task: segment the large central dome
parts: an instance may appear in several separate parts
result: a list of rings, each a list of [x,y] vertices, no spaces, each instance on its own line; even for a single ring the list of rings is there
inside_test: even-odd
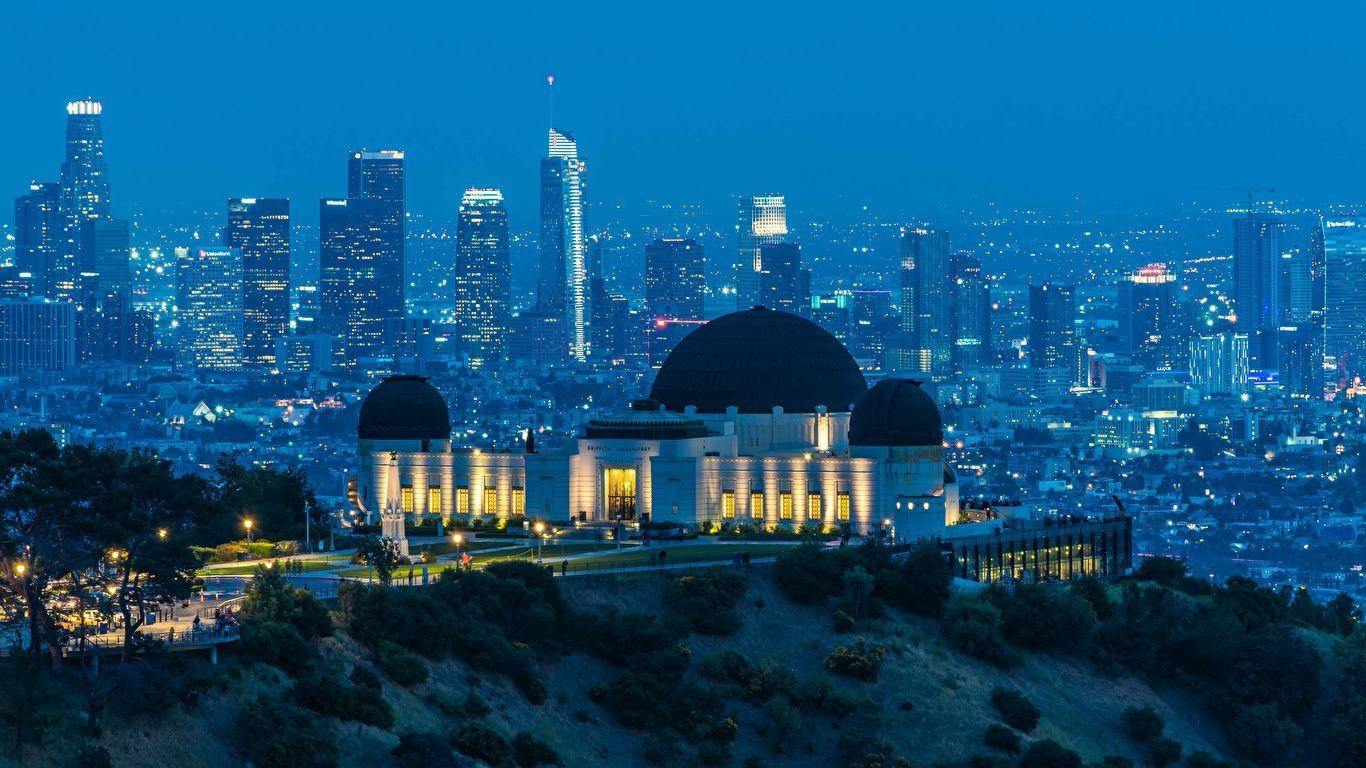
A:
[[[855,360],[839,340],[813,322],[790,313],[757,307],[722,316],[696,329],[680,341],[658,372],[649,396],[676,412],[692,404],[699,413],[724,413],[728,406],[736,406],[741,413],[769,413],[775,405],[790,413],[812,413],[821,405],[833,412],[847,412],[867,390],[867,384]]]
[[[394,375],[386,378],[367,395],[362,402],[359,415],[358,436],[360,440],[449,440],[451,429],[448,407],[443,397],[428,381],[427,377],[412,375]]]

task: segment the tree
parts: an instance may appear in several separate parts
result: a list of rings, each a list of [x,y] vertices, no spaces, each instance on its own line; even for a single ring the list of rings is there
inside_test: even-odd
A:
[[[1022,757],[1019,768],[1082,768],[1082,761],[1080,755],[1050,739],[1032,743]]]
[[[64,461],[73,469],[83,466],[91,501],[89,514],[80,515],[77,524],[85,536],[103,552],[105,573],[111,578],[115,605],[124,622],[123,657],[125,661],[152,603],[170,603],[189,596],[199,563],[184,538],[194,522],[196,509],[204,502],[199,486],[174,475],[170,463],[144,451],[76,446],[64,453]]]
[[[358,549],[357,553],[361,560],[373,569],[380,583],[387,587],[391,584],[394,571],[403,558],[396,542],[391,539],[375,536],[367,538]]]
[[[1151,557],[1143,560],[1136,574],[1138,579],[1153,581],[1164,586],[1175,588],[1180,587],[1187,575],[1186,562],[1175,558],[1161,557]]]
[[[1138,742],[1143,743],[1162,735],[1165,728],[1165,721],[1158,712],[1149,706],[1126,708],[1121,715],[1125,731],[1133,739]]]
[[[212,545],[239,539],[243,535],[242,520],[253,520],[254,530],[273,540],[303,540],[305,532],[305,516],[311,516],[311,524],[318,527],[326,522],[311,485],[302,471],[294,468],[282,470],[263,466],[245,467],[233,457],[229,456],[219,460],[215,467],[219,482],[214,494],[216,505],[213,515],[201,525],[198,543]]]
[[[1345,593],[1338,593],[1325,607],[1325,622],[1329,630],[1346,637],[1353,635],[1361,618],[1361,612],[1354,599]]]

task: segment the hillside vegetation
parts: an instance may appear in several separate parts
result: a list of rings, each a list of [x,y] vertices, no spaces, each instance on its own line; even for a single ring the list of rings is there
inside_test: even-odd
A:
[[[557,580],[530,563],[501,563],[482,571],[449,572],[429,588],[350,587],[329,610],[273,573],[259,575],[246,607],[242,647],[215,669],[201,659],[148,657],[105,668],[116,701],[95,730],[82,714],[89,683],[74,666],[53,677],[21,659],[5,663],[0,688],[0,720],[8,740],[0,766],[240,766],[248,758],[259,768],[326,768],[330,766],[846,766],[856,768],[907,766],[1190,766],[1196,768],[1234,764],[1360,766],[1366,722],[1366,644],[1355,633],[1355,607],[1344,601],[1325,608],[1235,580],[1218,589],[1186,578],[1178,563],[1154,562],[1137,579],[1110,586],[1093,581],[951,595],[948,574],[932,549],[898,560],[877,546],[824,553],[812,544],[786,553],[775,567]]]

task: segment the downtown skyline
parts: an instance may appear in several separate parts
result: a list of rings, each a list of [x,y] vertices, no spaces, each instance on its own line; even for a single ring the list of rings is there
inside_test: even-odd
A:
[[[273,25],[231,19],[193,55],[169,28],[183,22],[140,10],[115,19],[93,5],[80,22],[101,29],[78,54],[27,67],[58,32],[52,13],[21,8],[1,54],[23,77],[8,102],[13,113],[27,116],[0,130],[7,144],[32,149],[0,159],[0,178],[40,178],[60,149],[51,139],[62,115],[53,105],[90,97],[105,103],[116,214],[213,209],[226,196],[313,198],[338,185],[334,157],[357,146],[399,146],[410,157],[410,210],[454,221],[461,194],[469,185],[504,189],[513,229],[531,229],[536,217],[536,163],[550,121],[541,83],[552,72],[560,80],[555,122],[592,149],[595,203],[638,210],[652,200],[694,204],[723,213],[736,195],[781,189],[798,209],[856,213],[865,203],[891,217],[932,216],[988,203],[1042,209],[1173,206],[1182,201],[1228,199],[1208,189],[1264,183],[1309,206],[1355,201],[1366,163],[1347,130],[1350,114],[1328,124],[1314,117],[1322,110],[1351,111],[1331,87],[1363,67],[1342,39],[1359,9],[1341,7],[1328,27],[1321,15],[1280,15],[1271,29],[1257,7],[1234,16],[1199,10],[1168,26],[1161,6],[1140,14],[1061,7],[1024,12],[999,9],[974,26],[944,9],[903,10],[874,6],[858,17],[763,19],[742,10],[721,30],[663,12],[631,15],[584,8],[581,21],[595,45],[567,44],[534,17],[514,34],[481,41],[477,29],[512,22],[498,11],[472,10],[452,28],[412,29],[398,15],[376,27],[405,41],[389,58],[344,78],[320,77],[316,66],[355,25],[332,14],[313,27],[291,26],[288,52],[268,34]],[[1284,37],[1294,40],[1292,53],[1250,74],[1230,63],[1242,52]],[[725,43],[757,25],[785,42],[755,42],[739,52]],[[800,51],[834,42],[852,52],[843,57],[806,57]],[[706,43],[720,52],[706,61],[681,56],[691,43]],[[276,25],[319,11],[306,6],[277,10]],[[918,32],[915,56],[904,56],[899,36]],[[1319,44],[1310,47],[1293,29],[1311,23]],[[108,66],[91,67],[107,51]]]

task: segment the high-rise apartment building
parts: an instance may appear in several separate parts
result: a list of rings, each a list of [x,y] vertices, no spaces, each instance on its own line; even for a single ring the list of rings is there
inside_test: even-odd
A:
[[[951,259],[952,275],[951,298],[952,326],[952,370],[956,373],[989,364],[992,360],[990,283],[979,259],[965,253],[957,253]]]
[[[765,245],[781,243],[787,240],[788,230],[785,198],[781,195],[759,195],[741,197],[739,202],[737,228],[736,290],[737,308],[746,309],[760,303],[760,282],[764,267],[761,249]]]
[[[469,187],[461,198],[456,235],[457,246],[454,285],[454,308],[459,337],[474,366],[495,364],[504,356],[510,324],[511,274],[507,212],[501,190]]]
[[[56,372],[72,370],[76,363],[76,334],[75,305],[69,302],[34,299],[0,300],[0,376],[14,376],[34,372]]]
[[[62,219],[62,231],[60,247],[52,278],[55,295],[69,296],[73,294],[79,267],[82,223],[91,219],[107,219],[111,217],[110,190],[107,166],[105,162],[102,123],[102,103],[91,100],[67,103],[65,158],[61,166],[59,207]]]
[[[177,338],[176,367],[186,370],[208,369],[219,370],[236,370],[242,366],[243,334],[243,261],[240,249],[227,247],[176,247],[176,316]]]
[[[758,273],[759,285],[758,304],[793,313],[805,313],[810,307],[810,273],[802,267],[801,245],[794,243],[784,242],[764,244],[759,247],[762,270]]]
[[[1239,397],[1249,392],[1249,335],[1239,333],[1221,333],[1208,336],[1197,336],[1190,341],[1190,365],[1192,385],[1204,399],[1214,395],[1228,395]]]
[[[586,186],[586,164],[579,157],[576,142],[573,137],[552,127],[549,131],[548,150],[540,165],[540,211],[541,215],[540,268],[538,283],[538,303],[541,312],[558,313],[562,318],[562,326],[566,333],[566,348],[569,358],[584,363],[591,353],[590,322],[591,318],[590,295],[591,290],[584,216],[587,201]]]
[[[15,264],[21,272],[29,274],[31,289],[36,295],[49,295],[52,287],[51,279],[62,250],[63,220],[60,211],[61,188],[59,183],[43,183],[32,181],[29,193],[15,199]]]
[[[902,344],[910,344],[909,359],[917,371],[937,380],[947,378],[951,372],[953,342],[952,283],[948,231],[923,227],[913,227],[903,230],[901,245],[901,268],[900,283]]]
[[[289,327],[290,311],[291,224],[289,198],[229,198],[227,202],[227,223],[223,235],[224,246],[240,250],[242,257],[243,289],[243,364],[252,367],[274,367],[276,363],[276,340],[285,335]]]
[[[80,229],[80,243],[78,264],[82,287],[93,287],[92,282],[98,286],[97,293],[101,295],[112,292],[127,292],[132,286],[130,255],[131,250],[129,224],[126,220],[106,218],[83,220]]]
[[[1280,279],[1281,271],[1281,234],[1284,226],[1279,219],[1266,215],[1250,213],[1245,217],[1234,220],[1233,276],[1233,308],[1237,318],[1236,328],[1249,336],[1250,364],[1254,370],[1272,370],[1276,368],[1276,334],[1282,320]]]
[[[1184,361],[1186,320],[1178,304],[1176,275],[1163,264],[1147,264],[1121,280],[1118,286],[1118,329],[1120,351],[1129,356],[1132,361],[1152,371],[1167,371],[1180,369]]]
[[[696,320],[704,318],[705,266],[703,246],[691,238],[659,238],[645,246],[646,266],[645,302],[647,315],[650,319],[663,318]]]
[[[1029,333],[1028,346],[1030,367],[1037,370],[1055,370],[1064,372],[1064,380],[1076,386],[1085,382],[1085,366],[1075,324],[1076,316],[1075,285],[1045,284],[1029,286]]]

